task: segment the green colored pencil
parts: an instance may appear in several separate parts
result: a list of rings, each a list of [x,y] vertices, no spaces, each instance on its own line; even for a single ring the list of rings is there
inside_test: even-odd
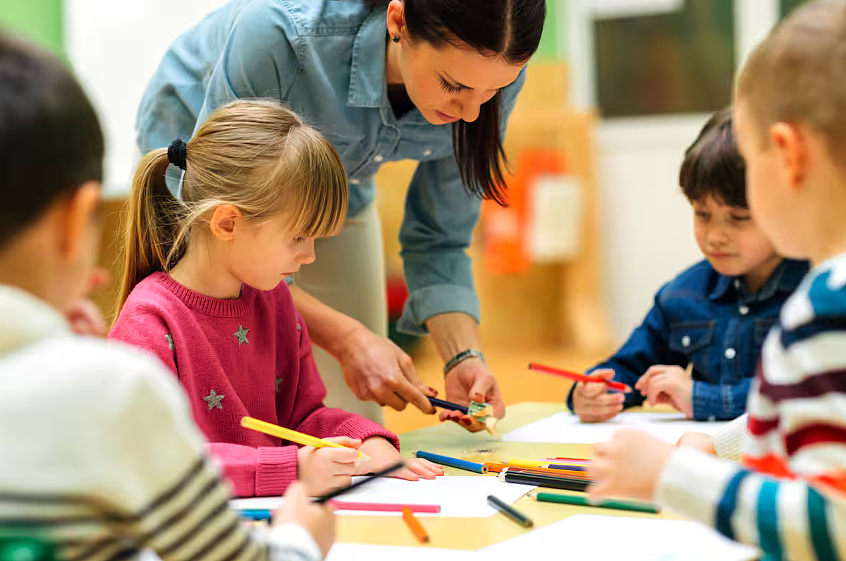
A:
[[[580,496],[566,495],[554,493],[538,492],[535,497],[539,502],[552,502],[572,505],[614,509],[645,513],[658,514],[661,510],[653,505],[617,500],[603,500],[595,502],[591,502],[587,498]]]

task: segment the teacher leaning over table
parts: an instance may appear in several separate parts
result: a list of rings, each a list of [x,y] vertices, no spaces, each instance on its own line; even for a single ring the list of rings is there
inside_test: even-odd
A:
[[[317,363],[328,392],[326,403],[380,421],[382,404],[402,411],[408,402],[428,413],[434,411],[425,396],[435,394],[417,376],[411,358],[385,337],[387,326],[384,261],[380,225],[374,205],[374,176],[384,162],[408,159],[420,162],[408,190],[400,237],[405,277],[410,294],[398,327],[409,334],[430,334],[445,364],[446,398],[457,402],[486,401],[500,418],[505,412],[496,378],[485,363],[479,340],[480,307],[466,250],[478,217],[482,197],[504,202],[502,136],[525,77],[525,64],[538,47],[546,11],[545,0],[232,0],[172,43],[146,90],[137,117],[137,142],[142,153],[168,145],[176,138],[188,139],[214,108],[238,98],[271,97],[281,100],[324,134],[340,153],[348,173],[350,193],[349,217],[341,235],[316,242],[317,261],[295,276],[291,292],[317,346]],[[469,428],[470,420],[454,412],[441,412],[441,418],[457,421]]]

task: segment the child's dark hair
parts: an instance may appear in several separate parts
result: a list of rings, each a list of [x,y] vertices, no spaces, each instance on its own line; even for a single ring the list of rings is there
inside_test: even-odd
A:
[[[733,207],[748,208],[746,196],[745,163],[737,148],[732,122],[732,108],[726,108],[714,114],[708,121],[693,144],[686,151],[679,175],[679,183],[684,194],[692,202],[701,200],[710,195],[718,202]]]
[[[0,248],[60,197],[90,181],[103,181],[104,136],[96,112],[80,85],[64,63],[54,56],[0,30],[0,183],[3,201],[0,205]]]

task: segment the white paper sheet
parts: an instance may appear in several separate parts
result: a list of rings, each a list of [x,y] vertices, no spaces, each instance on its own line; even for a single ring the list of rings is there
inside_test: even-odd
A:
[[[439,516],[446,517],[480,518],[492,516],[497,512],[486,504],[487,495],[494,495],[508,503],[512,503],[536,487],[532,486],[501,482],[495,476],[478,476],[443,476],[433,480],[408,481],[389,478],[383,478],[338,498],[339,501],[433,505],[441,505],[440,514],[418,514],[423,517]],[[234,509],[276,509],[282,502],[282,497],[265,497],[267,498],[238,499],[231,501]],[[388,516],[399,516],[399,513],[373,513],[357,511],[338,511],[339,514]]]
[[[681,413],[622,413],[610,421],[596,424],[581,423],[578,417],[568,412],[562,412],[522,427],[504,435],[502,440],[513,442],[591,444],[608,440],[615,431],[622,427],[633,427],[651,434],[669,443],[675,443],[686,432],[693,431],[714,434],[725,426],[727,422],[696,422],[687,420]]]
[[[480,559],[563,559],[647,561],[747,561],[757,558],[758,554],[756,549],[730,541],[706,526],[696,522],[669,520],[583,515],[578,515],[537,530],[483,549],[478,552]]]
[[[455,550],[424,547],[410,547],[380,546],[360,544],[336,543],[330,551],[325,561],[473,561],[477,559],[478,552],[474,551]]]

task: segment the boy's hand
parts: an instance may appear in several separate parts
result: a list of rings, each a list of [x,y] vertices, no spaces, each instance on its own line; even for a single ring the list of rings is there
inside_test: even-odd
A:
[[[398,450],[386,439],[382,437],[372,437],[365,440],[360,448],[370,459],[360,463],[355,475],[363,475],[382,470],[399,461],[401,456]],[[420,478],[432,480],[444,474],[442,467],[427,460],[416,458],[414,459],[406,460],[406,467],[392,473],[388,476],[417,482]]]
[[[708,434],[690,431],[684,434],[677,443],[677,446],[695,449],[711,455],[717,456],[714,444],[714,438]]]
[[[591,499],[610,497],[631,498],[649,502],[654,500],[655,488],[666,463],[673,451],[673,447],[641,431],[634,429],[622,429],[615,432],[608,442],[594,445],[594,458],[589,469],[589,476],[596,481],[587,491]]]
[[[326,438],[351,449],[343,449],[331,447],[317,448],[306,446],[298,450],[298,478],[305,484],[307,492],[312,496],[322,495],[334,489],[347,486],[351,483],[351,478],[356,472],[356,468],[359,456],[357,449],[361,446],[361,441],[343,437]]]
[[[688,418],[692,418],[692,393],[693,381],[685,370],[677,366],[656,365],[649,368],[646,372],[638,381],[635,387],[646,399],[648,404],[653,406],[659,404],[667,403],[684,414]]]
[[[607,386],[603,383],[578,383],[573,394],[573,410],[582,422],[589,423],[605,422],[613,418],[622,411],[625,397],[622,393],[612,393],[607,391]],[[594,371],[590,376],[599,380],[613,380],[614,370],[607,369]]]
[[[285,500],[283,504],[274,514],[273,525],[281,525],[287,523],[295,523],[305,528],[316,542],[324,557],[325,557],[335,540],[335,517],[330,505],[319,505],[310,501],[308,493],[304,484],[300,482],[294,482],[289,487],[285,495]]]

